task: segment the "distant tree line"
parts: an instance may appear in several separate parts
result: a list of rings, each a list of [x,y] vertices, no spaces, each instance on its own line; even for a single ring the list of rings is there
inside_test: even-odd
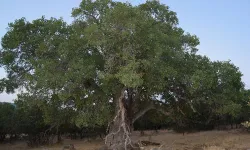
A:
[[[45,101],[37,100],[27,95],[18,95],[18,99],[14,103],[0,102],[0,142],[12,142],[18,140],[25,140],[30,147],[42,145],[54,144],[55,141],[59,143],[62,142],[62,138],[79,139],[104,138],[107,134],[107,124],[104,122],[99,124],[95,122],[96,118],[90,118],[83,122],[79,121],[82,112],[73,107],[72,105],[67,107],[61,104],[55,103],[51,104]],[[155,130],[156,132],[161,129],[171,129],[177,132],[182,132],[180,133],[207,130],[236,128],[241,123],[249,118],[249,107],[247,101],[250,96],[250,90],[243,90],[241,94],[242,97],[238,104],[237,110],[229,109],[227,113],[219,113],[215,111],[208,114],[208,109],[214,109],[207,105],[200,108],[196,106],[197,111],[191,110],[183,111],[180,116],[174,115],[176,114],[167,115],[155,110],[150,110],[133,123],[133,129],[137,131],[142,131],[142,136],[144,130]],[[84,123],[88,121],[91,125]],[[95,106],[93,105],[93,111]],[[237,113],[233,113],[235,110]],[[53,100],[48,101],[52,102]]]

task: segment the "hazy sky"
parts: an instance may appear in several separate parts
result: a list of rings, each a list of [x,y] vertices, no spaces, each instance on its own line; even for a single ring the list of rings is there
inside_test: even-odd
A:
[[[243,79],[247,88],[250,88],[250,69],[248,69],[248,63],[250,65],[250,13],[250,0],[239,0],[241,1],[232,0],[168,0],[159,1],[171,7],[169,8],[176,12],[179,19],[180,25],[185,31],[195,34],[200,38],[199,54],[206,55],[212,59],[210,60],[231,60],[235,65],[239,67],[241,72],[244,74]],[[72,21],[71,14],[72,7],[77,7],[81,0],[0,0],[0,38],[5,34],[8,23],[25,16],[29,20],[40,18],[43,14],[47,17],[63,17],[65,21],[70,22]],[[0,94],[0,101],[12,101],[15,97],[15,95]],[[136,4],[144,2],[146,0],[129,0],[129,2]],[[5,76],[4,70],[0,68],[0,78]]]

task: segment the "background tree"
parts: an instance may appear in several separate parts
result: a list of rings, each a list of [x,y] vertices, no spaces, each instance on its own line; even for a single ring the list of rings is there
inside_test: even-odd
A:
[[[15,106],[13,104],[4,102],[0,102],[0,142],[4,141],[5,138],[7,134],[12,135],[15,131],[15,129],[13,127],[15,119]]]
[[[18,95],[18,100],[15,101],[16,109],[16,118],[15,123],[17,124],[18,132],[19,134],[23,134],[28,135],[27,139],[27,144],[32,147],[34,146],[38,146],[41,144],[48,144],[49,140],[48,141],[49,136],[45,133],[48,128],[49,130],[49,125],[47,125],[44,121],[43,117],[43,113],[44,113],[41,108],[41,101],[39,101],[34,97],[27,94],[21,94],[23,95]]]

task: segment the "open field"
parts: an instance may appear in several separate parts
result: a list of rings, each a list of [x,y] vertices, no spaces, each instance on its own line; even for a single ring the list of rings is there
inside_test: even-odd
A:
[[[247,150],[250,146],[250,134],[241,132],[236,130],[229,131],[211,131],[191,133],[183,135],[182,134],[166,131],[160,131],[156,134],[151,131],[146,131],[144,136],[140,136],[139,132],[134,132],[132,138],[135,139],[146,140],[150,140],[154,142],[158,142],[164,144],[162,147],[162,150]],[[99,140],[95,140],[88,142],[85,140],[71,140],[65,139],[63,144],[74,144],[77,150],[95,150],[103,145],[103,141]],[[24,142],[18,142],[14,144],[5,144],[0,145],[0,150],[24,150],[28,149]],[[63,145],[55,145],[51,147],[46,147],[34,148],[31,150],[61,150]],[[150,149],[150,147],[146,147],[145,150]]]

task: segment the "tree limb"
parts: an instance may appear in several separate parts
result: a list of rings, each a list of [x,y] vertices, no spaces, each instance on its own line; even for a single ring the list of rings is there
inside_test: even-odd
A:
[[[164,115],[169,116],[170,114],[170,112],[165,111],[163,108],[157,107],[156,106],[152,101],[148,106],[147,104],[147,107],[135,114],[133,118],[132,123],[133,123],[147,112],[150,110],[154,109],[160,112]]]
[[[156,109],[155,108],[153,104],[151,104],[149,105],[145,108],[137,113],[135,115],[132,120],[132,124],[133,123],[147,112],[152,109]]]

